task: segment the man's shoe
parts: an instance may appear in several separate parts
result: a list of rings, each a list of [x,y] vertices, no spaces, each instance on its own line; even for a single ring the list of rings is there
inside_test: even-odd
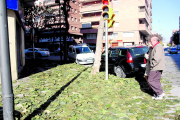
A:
[[[162,95],[157,95],[155,98],[153,95],[152,99],[155,100],[162,100],[163,98],[166,94],[164,93],[160,94]]]

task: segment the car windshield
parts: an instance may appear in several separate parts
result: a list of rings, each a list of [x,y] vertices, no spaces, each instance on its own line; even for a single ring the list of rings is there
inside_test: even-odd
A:
[[[171,48],[171,50],[176,50],[176,48]]]
[[[134,48],[130,49],[130,51],[131,55],[136,56],[143,55],[148,52],[148,48],[146,47],[143,47],[139,48]]]
[[[40,51],[46,51],[40,48],[36,48]]]
[[[78,47],[77,49],[76,47],[76,52],[77,54],[86,53],[91,53],[91,50],[87,47]]]

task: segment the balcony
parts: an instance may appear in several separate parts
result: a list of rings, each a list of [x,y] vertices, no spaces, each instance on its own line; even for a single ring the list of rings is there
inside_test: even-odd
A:
[[[79,0],[79,2],[83,3],[96,1],[98,0]]]
[[[97,17],[85,17],[81,18],[81,23],[85,23],[92,22],[100,21],[100,16],[95,16]]]
[[[102,5],[91,5],[93,6],[82,7],[80,11],[81,11],[81,14],[87,13],[91,13],[99,11],[102,11]]]
[[[82,28],[92,28],[92,27],[91,23],[82,23]]]
[[[149,25],[150,21],[148,15],[147,16],[146,12],[139,12],[138,17],[140,19],[144,18],[144,20],[145,18],[148,23]]]
[[[98,29],[95,29],[91,28],[89,29],[80,29],[80,33],[84,34],[89,33],[97,33],[98,31]]]
[[[152,33],[150,31],[146,25],[147,24],[139,24],[138,29],[138,30],[144,34],[144,35],[148,35]]]

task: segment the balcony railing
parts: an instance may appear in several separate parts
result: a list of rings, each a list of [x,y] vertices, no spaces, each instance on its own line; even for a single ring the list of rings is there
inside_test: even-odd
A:
[[[82,28],[92,28],[92,27],[91,23],[82,23]]]

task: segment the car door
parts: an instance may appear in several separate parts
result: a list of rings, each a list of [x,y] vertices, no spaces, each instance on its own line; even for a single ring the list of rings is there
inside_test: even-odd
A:
[[[73,47],[69,47],[68,53],[68,57],[71,59],[72,59],[72,55],[73,57],[72,53],[73,55],[72,48]]]
[[[32,56],[33,54],[33,49],[28,49],[26,52],[27,57],[28,56]]]
[[[116,62],[118,58],[119,50],[117,49],[109,49],[108,52],[108,68],[111,72],[112,69],[113,71],[114,65]],[[105,58],[106,60],[105,53],[106,55],[105,51],[102,53],[101,62],[102,68],[105,68]]]

